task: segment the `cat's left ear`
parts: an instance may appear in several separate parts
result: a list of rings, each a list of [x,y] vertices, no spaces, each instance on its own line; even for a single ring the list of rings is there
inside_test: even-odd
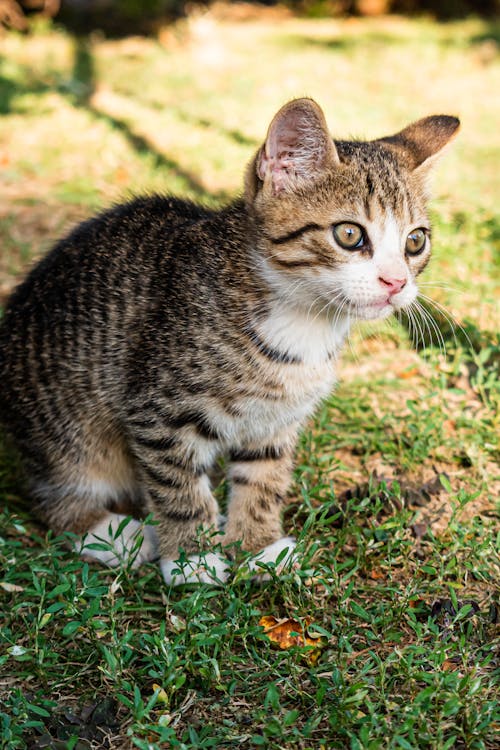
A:
[[[255,166],[258,177],[263,181],[265,187],[270,186],[274,195],[291,191],[302,185],[316,180],[329,167],[338,163],[338,156],[321,108],[311,99],[304,98],[291,101],[279,110],[272,121],[268,131],[265,143],[258,153]]]
[[[460,125],[459,119],[455,117],[446,115],[434,115],[416,121],[395,135],[379,139],[380,143],[395,150],[401,160],[413,171],[426,172],[433,164],[439,153],[456,134]]]

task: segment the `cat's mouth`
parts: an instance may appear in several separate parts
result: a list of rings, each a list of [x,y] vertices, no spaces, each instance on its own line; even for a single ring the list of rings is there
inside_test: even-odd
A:
[[[359,319],[368,320],[387,317],[395,310],[395,306],[391,302],[389,298],[385,298],[381,300],[371,301],[362,303],[356,302],[349,302],[348,306],[350,314]]]

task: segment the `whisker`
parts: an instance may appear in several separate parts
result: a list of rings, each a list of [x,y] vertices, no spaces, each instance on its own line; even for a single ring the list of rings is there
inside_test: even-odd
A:
[[[418,310],[414,301],[407,309],[406,311],[409,317],[412,321],[415,331],[415,350],[425,349],[427,346],[425,338],[424,331],[421,321],[417,316],[416,313]],[[421,343],[421,347],[420,347],[419,342]]]
[[[453,333],[455,345],[458,345],[459,343],[455,333],[455,328],[457,328],[463,335],[466,340],[469,347],[474,353],[475,348],[467,332],[464,328],[449,312],[443,305],[424,294],[419,294],[427,303],[433,307],[443,316],[450,326]]]
[[[318,319],[322,312],[332,305],[332,303],[336,302],[337,300],[342,301],[341,307],[343,307],[347,301],[341,291],[333,295],[317,312],[313,318],[312,317],[311,323]],[[308,311],[308,317],[310,313],[313,305],[313,304],[312,303]]]
[[[423,287],[441,289],[447,291],[451,291],[460,293],[464,293],[464,289],[453,285],[448,282],[442,281],[444,282],[423,281],[419,281],[419,288]]]
[[[431,326],[436,335],[437,342],[440,350],[446,359],[447,357],[447,352],[445,340],[441,331],[437,323],[425,308],[417,300],[415,303],[415,307],[422,317],[422,319],[428,330],[431,342],[432,344],[432,339]]]

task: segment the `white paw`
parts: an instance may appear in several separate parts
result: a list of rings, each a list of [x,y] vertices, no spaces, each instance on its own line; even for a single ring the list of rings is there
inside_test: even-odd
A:
[[[207,554],[189,556],[184,560],[172,560],[164,559],[160,561],[161,570],[166,583],[173,586],[196,583],[206,583],[214,585],[222,585],[228,580],[230,571],[229,568],[230,564],[228,560],[215,553],[205,553]]]
[[[278,576],[285,568],[290,567],[295,563],[298,563],[298,557],[294,551],[296,544],[295,540],[291,537],[284,537],[265,547],[258,553],[250,558],[242,567],[248,571],[259,580],[270,580],[271,577],[264,567],[270,564],[275,565],[275,572]]]
[[[75,546],[78,552],[84,556],[95,559],[109,566],[114,567],[130,562],[132,568],[136,568],[143,563],[155,559],[158,555],[158,540],[155,528],[149,525],[145,525],[135,519],[130,519],[121,529],[120,527],[127,517],[120,514],[110,513],[77,542]],[[98,545],[97,548],[88,547]]]

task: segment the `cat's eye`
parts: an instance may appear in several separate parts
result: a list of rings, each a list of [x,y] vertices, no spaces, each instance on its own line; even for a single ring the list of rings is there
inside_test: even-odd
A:
[[[426,234],[425,230],[421,228],[417,228],[408,234],[406,242],[405,250],[407,254],[412,255],[416,255],[420,254],[423,250],[425,246],[426,242]]]
[[[349,250],[352,250],[360,248],[365,244],[365,235],[362,228],[356,224],[344,222],[333,226],[333,234],[336,241],[341,248]]]

